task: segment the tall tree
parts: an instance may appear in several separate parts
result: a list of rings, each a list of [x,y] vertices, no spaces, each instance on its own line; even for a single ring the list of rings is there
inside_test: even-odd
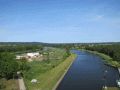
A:
[[[15,55],[7,52],[3,52],[5,53],[0,53],[0,77],[3,78],[10,79],[8,78],[13,78],[14,75],[16,75],[16,73],[18,70],[18,64],[15,58]]]

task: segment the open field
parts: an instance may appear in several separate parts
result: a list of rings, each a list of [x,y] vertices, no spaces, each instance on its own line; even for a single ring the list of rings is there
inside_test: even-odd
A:
[[[52,90],[52,89],[60,78],[64,73],[67,68],[75,58],[75,55],[73,54],[71,55],[66,59],[65,60],[66,56],[66,51],[64,49],[52,48],[46,48],[49,50],[45,50],[46,59],[40,62],[38,61],[29,62],[28,65],[29,63],[30,69],[26,72],[24,72],[24,80],[26,85],[26,89],[27,88],[30,90]],[[31,83],[32,78],[33,79],[37,79],[37,83]]]
[[[41,72],[37,73],[39,75],[35,75],[34,78],[36,78],[38,81],[38,83],[34,84],[30,82],[30,79],[26,79],[26,84],[28,89],[31,90],[52,90],[52,89],[63,74],[65,71],[66,73],[66,70],[71,63],[72,63],[75,58],[75,55],[73,54],[71,55],[67,58],[67,59],[62,62],[57,66],[51,69],[46,72],[41,74]]]

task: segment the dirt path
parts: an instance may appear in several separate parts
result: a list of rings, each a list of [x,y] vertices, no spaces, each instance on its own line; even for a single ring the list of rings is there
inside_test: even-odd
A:
[[[19,86],[19,90],[26,90],[26,89],[23,78],[19,78],[21,79],[18,79]]]

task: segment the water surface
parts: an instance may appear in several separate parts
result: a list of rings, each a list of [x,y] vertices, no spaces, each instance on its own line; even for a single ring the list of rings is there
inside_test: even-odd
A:
[[[83,51],[73,50],[71,51],[77,54],[77,57],[73,63],[65,76],[59,85],[57,89],[58,90],[102,90],[102,87],[105,85],[112,87],[115,87],[116,85],[116,80],[120,78],[119,77],[118,70],[115,68],[108,66],[104,65],[103,61],[99,56]]]

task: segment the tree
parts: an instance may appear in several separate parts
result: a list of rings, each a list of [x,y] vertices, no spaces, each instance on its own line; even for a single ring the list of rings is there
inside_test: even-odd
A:
[[[112,59],[113,57],[113,60],[120,62],[120,45],[119,44],[115,45],[114,44],[112,45],[97,45],[92,47],[86,46],[85,48],[88,50],[97,51],[101,53],[103,53],[110,56]]]
[[[3,78],[9,79],[14,77],[14,74],[15,76],[18,70],[18,64],[15,58],[15,55],[7,52],[3,52],[5,53],[0,53],[0,77]]]
[[[30,67],[27,63],[27,62],[26,58],[22,58],[22,59],[18,61],[19,67],[19,71],[25,71],[29,70]]]

